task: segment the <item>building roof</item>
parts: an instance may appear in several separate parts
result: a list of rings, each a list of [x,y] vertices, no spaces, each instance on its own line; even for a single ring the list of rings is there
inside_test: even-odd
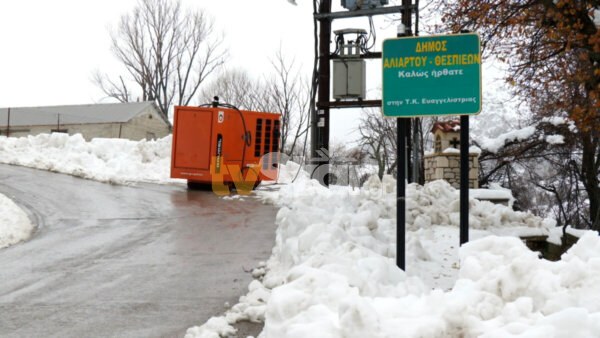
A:
[[[151,106],[158,112],[158,110],[153,101],[147,101],[143,102],[99,104],[75,105],[35,107],[10,107],[10,126],[29,126],[82,124],[101,123],[122,123],[127,122]],[[8,123],[8,108],[0,108],[0,126],[6,127]]]
[[[442,121],[434,123],[433,127],[431,131],[433,133],[434,133],[438,130],[445,133],[456,132],[460,132],[460,121],[458,120],[452,120],[450,121]]]

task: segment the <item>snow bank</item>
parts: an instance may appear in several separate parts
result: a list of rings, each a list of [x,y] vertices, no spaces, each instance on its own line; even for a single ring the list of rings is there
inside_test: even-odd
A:
[[[390,176],[380,180],[374,175],[361,190],[334,186],[328,189],[301,174],[295,183],[282,186],[279,191],[258,192],[266,201],[275,201],[281,208],[277,216],[276,243],[269,261],[257,269],[256,275],[261,277],[250,285],[248,294],[223,317],[230,325],[239,320],[266,321],[261,337],[312,337],[317,331],[320,337],[420,337],[472,336],[494,329],[504,330],[504,323],[510,324],[502,314],[511,309],[512,298],[504,300],[503,295],[487,295],[491,291],[478,286],[478,281],[489,279],[490,268],[498,268],[497,261],[511,264],[512,256],[489,263],[485,259],[486,255],[474,254],[476,261],[469,258],[474,250],[463,252],[459,265],[458,241],[459,205],[457,191],[444,181],[436,181],[423,186],[409,185],[407,189],[407,274],[395,266],[396,205],[395,182]],[[547,234],[552,223],[527,213],[515,212],[504,206],[470,200],[472,238],[480,238],[498,233],[514,235],[524,233]],[[502,237],[488,237],[479,247],[484,253],[490,251],[495,255],[501,246],[507,250],[504,254],[530,255],[531,264],[542,262],[516,238],[509,238],[506,246]],[[511,282],[517,290],[528,285],[515,277]],[[195,337],[194,333],[207,329],[203,326],[188,330],[188,338]],[[491,324],[485,321],[495,317],[501,318]],[[295,169],[297,165],[290,163],[284,169]]]
[[[285,185],[265,186],[259,197],[278,205],[276,242],[269,260],[252,272],[257,279],[249,285],[248,293],[222,317],[215,317],[202,326],[189,329],[185,337],[223,337],[235,334],[232,324],[241,319],[266,323],[261,337],[331,337],[508,337],[594,337],[600,332],[600,240],[596,233],[587,233],[557,262],[542,261],[517,238],[496,236],[548,234],[554,223],[499,205],[470,199],[471,242],[458,249],[459,200],[456,190],[442,180],[422,186],[409,185],[407,189],[406,273],[395,266],[396,206],[395,182],[391,177],[369,179],[363,188],[333,187],[326,189],[300,171],[296,182]],[[88,143],[79,135],[54,134],[10,139],[0,137],[0,161],[61,172],[102,181],[123,183],[139,181],[162,183],[169,182],[170,138],[147,142],[95,139]],[[27,216],[18,212],[13,203],[0,196],[0,246],[22,240],[31,233],[31,226],[23,225]],[[290,182],[296,175],[298,166],[289,162],[280,175],[280,182]],[[523,137],[524,133],[504,135],[506,139]]]
[[[33,226],[24,211],[11,200],[7,197],[1,194],[0,195],[0,249],[4,248],[22,241],[29,238],[33,230]]]
[[[310,337],[317,331],[321,337],[492,337],[523,336],[586,337],[597,336],[600,331],[600,241],[597,235],[588,234],[558,263],[541,260],[517,238],[489,236],[469,243],[461,249],[459,278],[449,291],[428,288],[411,270],[419,272],[415,265],[433,258],[429,248],[418,245],[425,229],[454,223],[454,210],[457,206],[452,189],[443,182],[434,182],[423,187],[409,185],[407,206],[408,238],[407,274],[397,269],[394,263],[394,226],[387,221],[393,219],[392,206],[395,202],[394,181],[388,178],[381,182],[371,178],[364,190],[355,194],[343,189],[325,190],[313,181],[281,188],[282,208],[277,219],[279,226],[276,244],[263,281],[264,286],[273,290],[267,303],[265,328],[260,337]],[[496,228],[527,227],[546,232],[549,225],[541,219],[499,206],[471,201],[473,227],[492,231]]]
[[[70,135],[58,133],[16,138],[0,137],[0,162],[53,171],[98,181],[123,184],[133,182],[167,183],[176,181],[169,178],[170,173],[171,136],[154,141],[133,141],[122,139],[103,139],[97,138],[87,142],[80,134]]]

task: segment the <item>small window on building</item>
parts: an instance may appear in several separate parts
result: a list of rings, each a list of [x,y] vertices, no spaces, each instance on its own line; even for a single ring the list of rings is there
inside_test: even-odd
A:
[[[152,114],[149,114],[148,117],[150,119],[154,118],[153,117]]]
[[[51,129],[51,133],[68,133],[68,129]]]
[[[441,153],[442,151],[441,139],[440,135],[437,135],[435,141],[434,152],[437,153]]]
[[[151,132],[147,132],[146,135],[146,140],[152,140],[156,139],[156,138],[155,134]]]

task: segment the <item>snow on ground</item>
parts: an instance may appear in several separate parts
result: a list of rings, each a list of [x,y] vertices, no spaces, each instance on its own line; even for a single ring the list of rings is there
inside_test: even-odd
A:
[[[441,180],[423,186],[411,185],[407,186],[407,273],[395,268],[395,181],[387,176],[382,182],[374,176],[361,190],[342,187],[325,188],[301,175],[300,179],[279,189],[259,192],[261,198],[282,207],[277,216],[277,235],[271,258],[256,269],[255,274],[261,277],[250,284],[248,293],[222,317],[212,318],[210,328],[203,326],[189,329],[186,337],[217,337],[234,329],[229,325],[240,320],[266,321],[261,337],[325,337],[548,337],[600,337],[600,240],[596,233],[584,233],[580,241],[558,263],[542,260],[515,236],[522,235],[550,234],[555,222],[487,202],[470,201],[471,242],[458,249],[459,200],[456,190]],[[287,169],[298,169],[292,162]]]
[[[0,135],[0,163],[12,164],[52,171],[104,182],[124,184],[138,182],[167,183],[179,181],[170,179],[170,166],[171,140],[170,136],[154,141],[133,141],[122,139],[93,139],[88,142],[79,134],[71,135],[60,133],[54,133],[16,138],[7,138]]]
[[[156,141],[132,141],[120,139],[96,139],[86,142],[80,134],[70,135],[58,133],[16,138],[8,138],[0,135],[0,163],[11,164],[52,171],[104,182],[125,184],[139,182],[166,183],[181,182],[183,181],[169,179],[171,144],[171,138],[167,137]],[[0,249],[26,239],[30,236],[33,227],[24,212],[5,196],[0,195]]]
[[[29,238],[33,230],[33,226],[25,212],[10,199],[0,193],[0,249],[13,245]]]
[[[326,189],[300,172],[296,181],[291,183],[299,166],[288,162],[280,176],[281,184],[266,186],[257,194],[263,201],[278,205],[276,242],[269,260],[260,264],[252,273],[257,279],[249,285],[247,294],[223,316],[213,318],[203,325],[189,329],[185,337],[223,337],[234,334],[233,323],[240,320],[266,322],[260,337],[459,337],[600,337],[600,240],[596,233],[585,232],[578,243],[558,263],[542,260],[514,236],[557,233],[553,222],[484,201],[470,200],[470,242],[458,250],[459,199],[456,190],[441,180],[423,186],[411,185],[407,187],[406,273],[395,266],[396,206],[395,181],[387,176],[381,181],[374,176],[360,189],[336,186]],[[146,182],[169,183],[170,138],[149,142],[97,139],[87,143],[79,136],[55,134],[21,138],[0,138],[0,161],[61,172],[96,180],[119,183]],[[0,199],[1,218],[13,214],[2,209],[10,203]],[[13,223],[0,218],[0,225]]]

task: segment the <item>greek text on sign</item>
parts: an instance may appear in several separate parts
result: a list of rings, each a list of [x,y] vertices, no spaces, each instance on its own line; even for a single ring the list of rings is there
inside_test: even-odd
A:
[[[383,46],[383,112],[385,116],[401,117],[452,115],[471,115],[479,113],[481,109],[481,61],[479,36],[475,34],[452,35],[419,37],[410,37],[385,40]]]

